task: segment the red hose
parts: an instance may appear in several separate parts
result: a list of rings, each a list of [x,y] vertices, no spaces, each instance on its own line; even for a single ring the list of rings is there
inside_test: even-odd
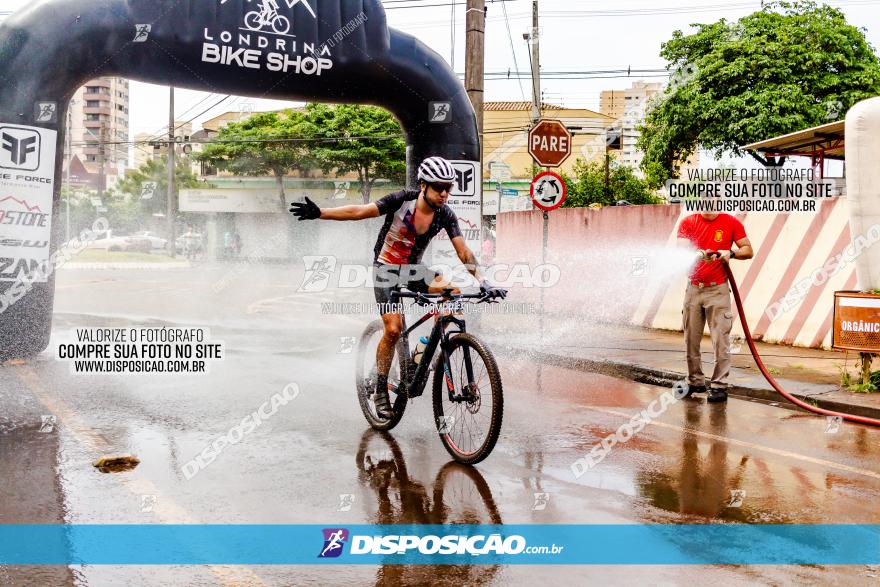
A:
[[[809,404],[795,397],[783,389],[768,372],[759,355],[751,335],[745,315],[743,304],[732,272],[728,264],[723,264],[726,273],[732,290],[747,343],[758,367],[767,380],[775,390],[792,403],[806,410],[823,415],[840,417],[845,420],[858,423],[876,426],[880,426],[880,420],[843,413],[816,407]]]

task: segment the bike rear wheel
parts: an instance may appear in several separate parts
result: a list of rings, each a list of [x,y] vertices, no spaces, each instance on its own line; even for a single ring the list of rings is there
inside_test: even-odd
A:
[[[503,389],[499,370],[494,357],[483,342],[471,334],[461,333],[451,337],[449,353],[435,371],[433,385],[433,399],[435,420],[441,440],[449,453],[457,462],[472,465],[484,460],[491,453],[500,435],[503,413]],[[469,381],[466,356],[470,358],[473,378]]]
[[[356,383],[358,398],[363,414],[372,428],[379,431],[388,431],[394,428],[402,419],[407,402],[405,386],[400,384],[405,381],[410,361],[403,336],[395,347],[395,353],[388,377],[388,384],[391,401],[394,409],[394,416],[388,420],[379,418],[376,411],[374,396],[377,375],[376,364],[376,353],[379,342],[384,335],[384,324],[380,319],[369,324],[362,334],[358,345],[356,373]]]

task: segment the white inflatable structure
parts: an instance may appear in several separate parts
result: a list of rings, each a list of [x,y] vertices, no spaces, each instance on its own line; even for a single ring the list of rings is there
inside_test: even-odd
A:
[[[845,122],[847,200],[850,216],[850,227],[854,245],[857,238],[865,238],[878,230],[875,226],[880,226],[880,97],[874,97],[860,102],[848,111]],[[858,277],[858,287],[861,291],[880,288],[880,245],[866,248],[856,261],[856,266]]]

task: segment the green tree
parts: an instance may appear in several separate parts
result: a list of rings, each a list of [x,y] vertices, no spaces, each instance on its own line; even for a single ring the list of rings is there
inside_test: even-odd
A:
[[[362,201],[369,204],[372,189],[378,179],[383,179],[398,183],[405,182],[406,164],[406,145],[402,136],[403,132],[397,120],[385,110],[374,106],[309,104],[306,108],[307,134],[317,140],[314,148],[320,166],[324,173],[334,172],[338,176],[355,172],[361,185]]]
[[[631,167],[622,165],[612,165],[609,171],[608,194],[605,188],[605,169],[604,164],[597,161],[587,162],[579,158],[573,167],[574,175],[573,179],[563,175],[567,188],[567,197],[563,207],[573,208],[586,207],[592,204],[600,204],[606,206],[614,205],[622,199],[634,205],[655,204],[662,202],[659,198],[655,197],[645,181],[637,177]]]
[[[306,172],[318,166],[311,146],[305,140],[311,132],[303,112],[292,110],[281,112],[266,112],[256,114],[243,121],[229,124],[221,129],[216,140],[206,146],[196,159],[223,170],[246,176],[273,176],[278,186],[282,210],[287,211],[287,205],[283,182],[285,176],[293,169]]]
[[[699,24],[691,36],[675,30],[671,40],[663,44],[661,52],[673,74],[669,87],[655,102],[642,127],[638,147],[646,153],[642,165],[654,184],[658,180],[658,163],[667,176],[674,175],[676,163],[685,159],[699,147],[714,150],[716,157],[727,151],[739,154],[738,146],[840,119],[855,102],[880,93],[880,61],[860,29],[847,23],[843,14],[837,9],[811,2],[772,2],[759,11],[733,22],[723,19],[711,24]]]
[[[124,234],[150,227],[155,221],[153,214],[166,214],[168,189],[167,172],[167,156],[149,160],[136,170],[128,172],[125,178],[119,181],[113,189],[107,192],[103,202],[108,211],[104,215],[108,220],[115,234]],[[191,170],[191,163],[189,157],[176,157],[175,162],[175,194],[179,194],[180,189],[196,188],[202,186]],[[143,199],[144,189],[146,183],[155,183],[156,187],[152,198]]]

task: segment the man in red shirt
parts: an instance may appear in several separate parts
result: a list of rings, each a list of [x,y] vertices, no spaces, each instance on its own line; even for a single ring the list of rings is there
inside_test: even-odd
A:
[[[726,214],[695,214],[684,219],[679,225],[678,240],[680,246],[698,248],[702,257],[691,270],[683,308],[683,328],[686,344],[689,394],[707,392],[706,378],[703,373],[700,347],[706,322],[708,324],[715,355],[715,366],[708,390],[708,401],[714,403],[727,401],[728,378],[731,364],[729,339],[733,323],[730,290],[722,263],[727,264],[731,259],[744,260],[751,259],[754,253],[742,223],[733,216]],[[734,242],[739,250],[732,250]]]

